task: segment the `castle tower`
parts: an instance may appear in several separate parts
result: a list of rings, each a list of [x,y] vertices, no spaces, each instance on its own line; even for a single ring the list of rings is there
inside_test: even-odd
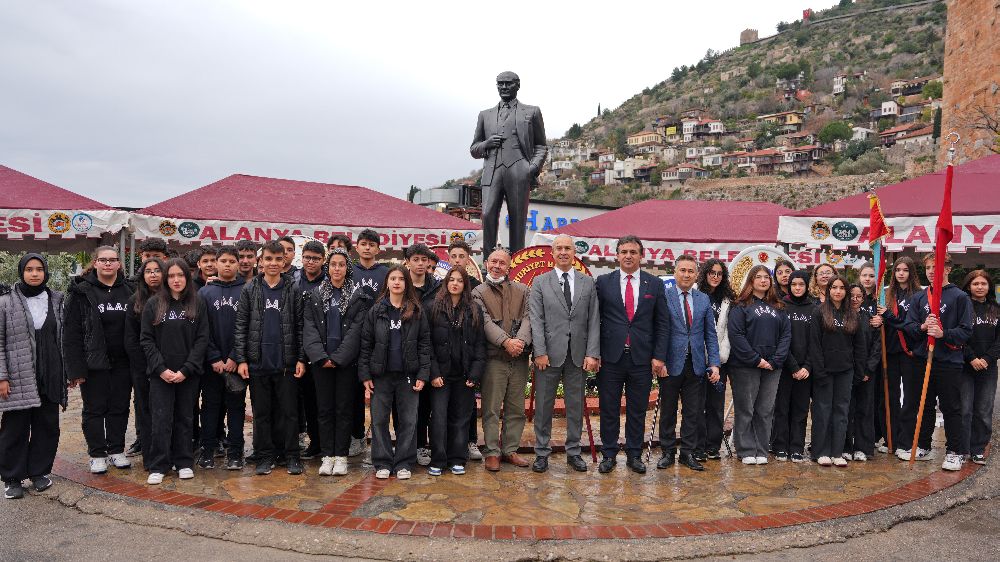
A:
[[[740,33],[740,44],[741,46],[745,44],[754,42],[758,40],[758,30],[754,29],[746,29]]]

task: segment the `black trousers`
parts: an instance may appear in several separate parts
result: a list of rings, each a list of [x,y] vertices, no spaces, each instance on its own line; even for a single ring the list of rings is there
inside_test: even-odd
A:
[[[933,361],[928,384],[922,425],[918,441],[918,447],[926,449],[931,449],[931,435],[935,426],[936,417],[934,408],[935,398],[943,415],[946,438],[946,450],[960,454],[968,454],[969,442],[965,435],[962,401],[963,366],[959,365]],[[920,380],[904,403],[904,440],[901,445],[907,450],[911,449],[926,363],[925,359],[918,359],[915,363],[919,376],[912,377]],[[927,435],[925,442],[925,431]]]
[[[471,395],[469,399],[469,408],[468,443],[478,443],[477,418],[478,420],[478,407],[475,388],[471,389]]]
[[[985,455],[985,449],[992,436],[992,425],[995,397],[997,388],[998,374],[996,365],[991,365],[988,369],[981,371],[976,371],[966,364],[962,376],[962,399],[964,435],[967,444],[965,448],[969,454]]]
[[[364,439],[366,435],[366,426],[365,421],[366,407],[365,388],[355,376],[354,385],[354,397],[352,409],[352,424],[351,437],[354,439]]]
[[[847,431],[853,374],[852,370],[842,372],[830,372],[825,376],[814,379],[813,383],[811,455],[814,460],[824,456],[837,458],[843,454]]]
[[[470,418],[470,410],[475,399],[474,390],[466,386],[464,378],[463,379],[446,380],[444,386],[426,388],[421,392],[429,394],[432,409],[434,413],[430,423],[432,456],[431,466],[444,469],[448,466],[465,465],[468,459],[468,425]]]
[[[283,456],[296,459],[300,453],[298,437],[298,385],[291,371],[287,371],[251,372],[250,385],[251,406],[255,422],[253,441],[255,453],[262,458]]]
[[[0,418],[0,477],[7,484],[19,483],[25,479],[48,475],[51,471],[56,454],[60,435],[59,418],[59,404],[48,402],[43,398],[40,406],[29,409],[3,412]]]
[[[848,418],[848,425],[844,451],[849,452],[861,451],[870,457],[874,452],[875,435],[874,410],[875,380],[873,378],[866,382],[854,381],[852,389],[852,394]]]
[[[416,442],[418,448],[429,448],[430,439],[430,426],[433,409],[433,407],[429,392],[419,392],[419,399],[416,426]]]
[[[603,363],[598,377],[600,416],[600,430],[602,454],[606,457],[614,458],[619,451],[620,419],[621,398],[624,389],[626,400],[625,449],[629,458],[640,456],[644,441],[645,417],[652,384],[651,368],[649,364],[635,365],[629,353],[625,353],[618,363]]]
[[[301,405],[300,414],[304,414],[305,430],[310,440],[310,447],[316,449],[320,445],[321,439],[318,419],[316,387],[313,378],[313,371],[308,368],[302,378],[296,379],[298,384]],[[302,423],[300,419],[299,427],[301,432]]]
[[[231,392],[226,389],[225,377],[230,375],[216,373],[209,368],[201,377],[201,424],[200,447],[206,452],[213,453],[218,445],[220,434],[224,434],[226,447],[233,452],[229,454],[235,458],[243,453],[245,442],[243,432],[245,421],[245,404],[246,392]],[[222,424],[224,419],[227,433],[223,431]]]
[[[125,452],[125,437],[129,414],[132,390],[132,373],[127,359],[120,359],[114,362],[111,369],[89,371],[86,379],[80,386],[83,403],[82,414],[82,427],[90,457],[105,457],[112,454],[119,454]]]
[[[352,436],[354,410],[356,403],[355,383],[357,382],[357,369],[353,366],[331,368],[324,368],[319,364],[312,364],[310,370],[315,389],[315,399],[317,407],[318,439],[319,448],[323,457],[347,457]]]
[[[899,444],[893,443],[898,448],[911,450],[923,384],[926,360],[915,356],[910,358],[911,364],[910,372],[903,371],[903,403],[901,413],[899,440]],[[929,384],[918,440],[918,447],[923,449],[930,450],[932,445],[931,439],[935,427],[937,394],[934,385]]]
[[[185,468],[193,468],[193,406],[197,399],[199,387],[198,377],[188,377],[181,383],[168,383],[156,376],[150,378],[150,399],[152,422],[150,453],[151,458],[148,468],[151,472],[166,473],[174,466],[179,470]]]
[[[677,445],[676,427],[678,408],[678,399],[681,399],[682,413],[680,440],[680,455],[689,455],[698,449],[697,436],[700,418],[704,411],[704,395],[705,376],[698,376],[694,373],[690,357],[688,357],[681,375],[659,378],[660,408],[659,436],[661,451],[664,455],[674,456]]]
[[[812,376],[802,380],[795,380],[790,373],[783,372],[780,377],[776,397],[773,426],[771,434],[771,450],[775,452],[795,453],[803,454],[804,450],[807,420],[812,389]]]
[[[140,444],[143,463],[147,468],[151,460],[149,446],[151,439],[151,416],[149,400],[149,374],[132,369],[133,400],[135,413],[134,421],[137,438]]]
[[[890,353],[886,355],[887,363],[889,402],[889,411],[891,424],[892,438],[894,448],[907,448],[902,444],[903,438],[902,433],[901,382],[910,378],[914,365],[912,359],[903,353]],[[883,374],[879,371],[876,375],[874,422],[876,426],[876,441],[880,438],[886,439],[886,447],[888,442],[885,420],[885,396],[882,378]]]
[[[721,449],[724,432],[725,400],[725,390],[728,378],[728,369],[724,364],[720,369],[720,380],[722,391],[717,390],[715,385],[706,382],[704,386],[704,411],[701,417],[698,429],[698,450],[705,452],[717,452]]]
[[[413,381],[399,373],[388,373],[374,380],[374,391],[371,398],[372,438],[372,462],[375,469],[389,469],[395,472],[401,469],[411,470],[416,461],[416,445],[415,432],[418,403],[418,392],[413,390]],[[389,418],[392,411],[396,430],[396,440],[394,448],[389,431]]]

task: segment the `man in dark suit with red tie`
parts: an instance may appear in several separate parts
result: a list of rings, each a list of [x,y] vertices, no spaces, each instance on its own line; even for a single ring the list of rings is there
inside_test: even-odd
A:
[[[663,283],[658,277],[639,270],[643,252],[642,241],[631,234],[618,240],[616,251],[620,269],[598,277],[596,283],[601,319],[601,368],[597,378],[600,397],[600,430],[603,458],[598,471],[603,474],[611,472],[617,464],[616,457],[619,450],[620,420],[620,406],[623,388],[626,396],[626,444],[627,466],[636,473],[645,473],[645,464],[640,460],[646,413],[653,376],[659,376],[665,369],[669,330],[668,314]]]

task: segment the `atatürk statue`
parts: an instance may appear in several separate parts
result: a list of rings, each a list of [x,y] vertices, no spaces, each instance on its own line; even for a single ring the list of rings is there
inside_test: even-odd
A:
[[[483,190],[482,205],[482,217],[484,234],[483,251],[487,256],[497,244],[497,232],[502,201],[506,198],[509,220],[509,248],[512,253],[523,248],[530,190],[537,186],[537,177],[545,160],[547,149],[542,115],[539,108],[519,102],[516,97],[520,86],[519,76],[509,71],[497,75],[497,87],[501,100],[498,104],[480,112],[474,138],[470,150],[472,157],[485,159],[481,184]]]

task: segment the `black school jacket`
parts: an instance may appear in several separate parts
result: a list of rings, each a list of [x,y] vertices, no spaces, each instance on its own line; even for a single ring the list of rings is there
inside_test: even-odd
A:
[[[473,302],[464,311],[461,330],[463,343],[462,358],[463,373],[452,373],[451,319],[447,313],[431,314],[431,337],[433,357],[430,365],[431,379],[443,377],[447,380],[463,379],[476,383],[480,382],[485,368],[486,358],[486,348],[482,314],[479,314],[478,324],[473,328],[472,306],[476,306]]]
[[[391,305],[384,299],[375,303],[365,316],[361,337],[361,349],[358,364],[358,375],[361,382],[379,378],[385,375],[388,362],[389,344],[389,323],[388,310]],[[426,315],[421,309],[414,312],[410,319],[402,321],[402,346],[404,370],[403,375],[411,381],[418,380],[428,381],[430,374],[431,353],[430,332]]]
[[[371,306],[373,299],[361,286],[350,295],[345,312],[341,316],[341,344],[334,350],[326,350],[327,338],[327,310],[331,303],[323,298],[323,286],[321,285],[308,293],[303,300],[303,350],[307,360],[313,364],[323,364],[328,360],[338,367],[353,365],[357,362],[361,346],[361,334],[364,324],[365,314]]]
[[[843,307],[851,306],[845,301],[840,309],[834,309],[834,316],[837,327],[832,331],[827,331],[823,326],[823,320],[820,308],[818,306],[811,329],[810,351],[812,359],[814,377],[820,378],[849,370],[856,381],[862,379],[865,373],[865,363],[867,356],[867,348],[863,323],[867,323],[867,318],[861,313],[858,319],[858,327],[853,334],[847,333],[842,327],[844,313]]]

